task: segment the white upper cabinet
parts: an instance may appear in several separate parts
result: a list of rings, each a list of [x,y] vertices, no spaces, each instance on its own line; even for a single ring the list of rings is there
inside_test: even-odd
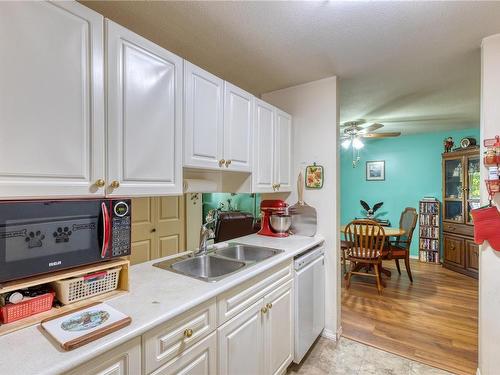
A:
[[[177,56],[112,21],[106,20],[108,91],[108,165],[107,194],[125,196],[182,194],[182,78],[183,60]]]
[[[224,100],[224,148],[223,157],[225,167],[234,171],[251,172],[252,146],[253,115],[254,113],[253,109],[254,97],[247,92],[225,81]]]
[[[292,117],[288,114],[261,100],[256,99],[255,105],[254,134],[253,140],[254,144],[254,160],[252,178],[252,192],[284,192],[291,191],[291,168],[292,156],[291,152],[292,142]]]
[[[190,63],[185,60],[184,68],[184,167],[247,172],[251,172],[252,156],[253,103],[254,97],[247,92],[217,77]]]
[[[254,146],[254,158],[252,179],[254,192],[272,192],[275,184],[274,180],[275,176],[274,154],[275,122],[274,107],[261,100],[255,99],[255,117],[254,136],[253,140]]]
[[[184,166],[196,168],[218,169],[224,166],[222,161],[223,157],[223,105],[224,81],[185,60],[184,68]]]
[[[0,45],[2,46],[0,64],[0,199],[23,197],[104,196],[104,188],[98,188],[95,182],[105,178],[104,144],[103,51],[103,16],[75,2],[2,2],[0,6]]]
[[[278,191],[291,191],[292,186],[291,179],[291,169],[292,155],[291,151],[292,143],[292,117],[288,114],[278,109],[276,111],[276,125],[275,148],[275,161],[276,165],[275,172],[275,179]]]

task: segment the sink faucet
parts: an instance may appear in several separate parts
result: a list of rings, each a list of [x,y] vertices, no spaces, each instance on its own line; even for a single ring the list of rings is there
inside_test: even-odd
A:
[[[207,222],[201,226],[200,233],[200,239],[199,246],[198,250],[193,254],[196,256],[201,255],[205,255],[208,249],[207,245],[207,241],[215,238],[214,230],[208,227],[212,226],[217,220],[217,215],[215,209],[214,212],[210,212],[207,216]]]

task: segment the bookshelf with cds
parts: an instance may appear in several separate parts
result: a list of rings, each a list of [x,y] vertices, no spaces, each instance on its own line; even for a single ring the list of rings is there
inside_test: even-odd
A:
[[[419,260],[422,262],[437,264],[441,264],[440,259],[441,236],[440,235],[441,231],[440,216],[440,202],[436,199],[422,199],[419,204]]]

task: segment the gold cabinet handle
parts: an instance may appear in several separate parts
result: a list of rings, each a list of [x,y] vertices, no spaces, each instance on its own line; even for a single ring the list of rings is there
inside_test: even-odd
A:
[[[266,306],[269,310],[272,309],[273,306],[272,303],[268,303]]]
[[[272,184],[273,191],[276,191],[277,189],[277,184]]]
[[[187,329],[185,330],[184,331],[184,337],[189,338],[193,335],[193,330],[191,329]]]
[[[219,159],[219,167],[222,167],[225,163],[225,159],[221,159],[220,161]]]
[[[263,307],[261,310],[262,315],[263,314],[266,314],[268,312],[268,308],[267,307]]]
[[[119,181],[115,180],[109,185],[114,189],[115,189],[119,188],[120,184]]]
[[[281,186],[281,184],[277,184],[277,188],[278,192]]]
[[[95,185],[96,187],[101,188],[105,186],[105,180],[103,179],[98,179],[97,181],[96,179]]]
[[[232,161],[230,160],[226,160],[225,163],[226,168],[230,165]]]

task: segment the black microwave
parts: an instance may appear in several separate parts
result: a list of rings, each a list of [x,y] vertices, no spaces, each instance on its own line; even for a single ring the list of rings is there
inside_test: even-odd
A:
[[[13,201],[0,202],[0,283],[59,270],[108,260],[115,257],[131,255],[131,199],[97,199],[83,200]]]

